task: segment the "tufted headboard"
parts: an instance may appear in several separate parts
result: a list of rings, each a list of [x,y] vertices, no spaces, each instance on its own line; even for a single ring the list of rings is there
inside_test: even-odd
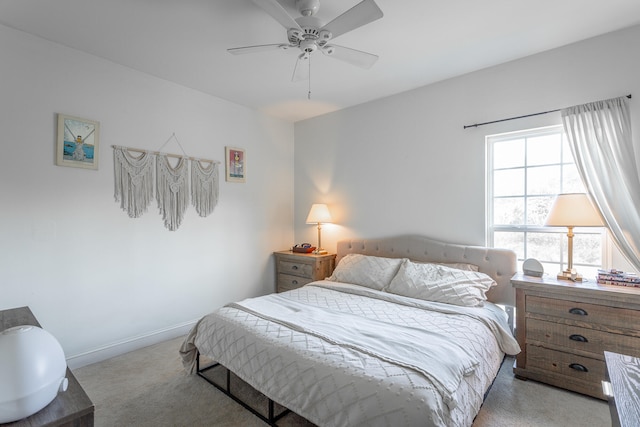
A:
[[[495,280],[497,285],[487,292],[487,297],[489,301],[510,306],[515,306],[515,293],[511,285],[510,280],[517,270],[516,255],[512,250],[447,243],[416,235],[401,236],[375,239],[360,239],[342,240],[337,243],[337,253],[336,264],[346,255],[352,253],[393,258],[408,258],[415,261],[424,262],[451,263],[466,263],[478,266],[480,272],[487,274]]]

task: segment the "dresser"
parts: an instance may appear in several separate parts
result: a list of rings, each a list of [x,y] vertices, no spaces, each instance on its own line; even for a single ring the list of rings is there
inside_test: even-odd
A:
[[[310,253],[295,253],[291,251],[279,251],[275,252],[276,266],[276,292],[282,292],[298,288],[313,281],[322,280],[331,275],[334,269],[336,254],[322,254],[318,255]]]
[[[518,378],[535,380],[605,400],[601,383],[606,375],[604,351],[620,353],[640,357],[640,289],[611,285],[598,285],[595,281],[575,282],[560,280],[546,276],[539,278],[526,276],[519,272],[510,280],[516,291],[516,337],[522,350],[516,357],[514,373]]]
[[[60,427],[92,427],[94,423],[94,406],[89,398],[71,371],[67,368],[66,377],[68,381],[67,391],[58,393],[57,397],[46,407],[27,418],[13,422],[0,425],[9,427],[33,427],[37,426]],[[25,325],[41,326],[28,306],[0,311],[0,330],[4,330],[14,326]]]

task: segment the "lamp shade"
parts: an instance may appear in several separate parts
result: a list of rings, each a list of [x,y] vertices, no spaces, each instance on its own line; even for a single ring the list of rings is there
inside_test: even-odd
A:
[[[604,225],[600,215],[587,195],[583,193],[569,193],[565,194],[559,194],[556,198],[551,208],[544,226],[581,227],[600,227]]]
[[[331,223],[332,219],[328,208],[326,204],[313,204],[306,220],[306,224],[327,223]]]

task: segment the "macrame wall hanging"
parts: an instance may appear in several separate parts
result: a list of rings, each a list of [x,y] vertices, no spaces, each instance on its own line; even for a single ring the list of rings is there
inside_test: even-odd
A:
[[[166,155],[159,153],[156,157],[156,198],[158,207],[164,221],[165,227],[174,232],[181,224],[187,207],[189,203],[188,180],[188,168],[186,158],[180,158],[175,167],[171,166]]]
[[[132,218],[138,218],[146,211],[148,206],[153,198],[153,155],[145,152],[136,157],[132,156],[124,147],[118,147],[114,146],[114,192],[115,200],[120,202],[120,207]]]
[[[219,162],[207,159],[188,157],[174,133],[158,151],[150,151],[114,145],[114,198],[131,218],[138,218],[146,211],[153,198],[154,166],[155,159],[155,194],[157,205],[164,222],[165,227],[171,231],[177,230],[182,222],[191,197],[192,203],[200,217],[205,217],[211,214],[217,204],[219,195]],[[173,138],[185,155],[170,154],[159,151]],[[174,167],[170,164],[169,157],[178,159]],[[191,179],[189,180],[189,163],[191,164]],[[131,152],[141,154],[135,157]],[[189,191],[189,181],[191,185],[191,191]]]
[[[219,194],[218,167],[218,163],[212,163],[207,166],[203,166],[201,161],[193,160],[191,163],[191,201],[200,217],[205,217],[212,213],[218,201]]]

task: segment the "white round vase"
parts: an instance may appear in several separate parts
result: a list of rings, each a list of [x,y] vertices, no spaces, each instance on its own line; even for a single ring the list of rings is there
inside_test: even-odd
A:
[[[48,332],[38,327],[29,325],[23,325],[3,330],[0,335],[0,423],[12,422],[30,416],[47,406],[57,395],[59,391],[66,391],[68,381],[65,376],[67,367],[64,352],[57,340]]]

